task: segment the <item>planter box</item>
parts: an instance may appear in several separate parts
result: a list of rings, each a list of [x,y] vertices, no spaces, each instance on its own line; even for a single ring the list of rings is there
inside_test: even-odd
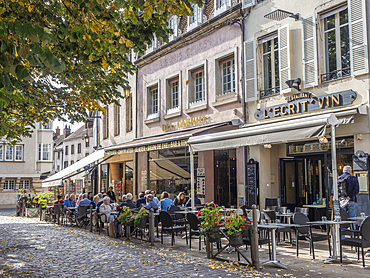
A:
[[[39,215],[39,208],[26,208],[26,214],[25,212],[26,217],[35,218],[33,217],[38,217]]]

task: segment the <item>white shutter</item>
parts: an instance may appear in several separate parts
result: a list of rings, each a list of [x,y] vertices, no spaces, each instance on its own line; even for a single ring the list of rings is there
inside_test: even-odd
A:
[[[279,54],[279,63],[280,85],[280,92],[281,94],[286,93],[291,91],[291,90],[286,83],[286,81],[291,79],[290,64],[290,35],[289,24],[279,27],[278,32]]]
[[[254,0],[242,0],[242,7],[243,9],[246,8],[254,6],[256,1]]]
[[[368,72],[368,61],[367,44],[366,21],[366,9],[365,0],[348,0],[349,22],[350,53],[351,74],[355,76],[364,74]]]
[[[253,101],[257,99],[257,90],[256,69],[256,42],[253,38],[253,40],[245,41],[244,44],[244,51],[245,67],[245,71],[246,101]]]
[[[174,18],[174,33],[175,39],[178,35],[178,23],[179,19],[176,15]]]
[[[315,15],[313,14],[302,19],[302,36],[303,40],[302,45],[303,49],[302,54],[303,52],[303,84],[304,88],[314,87],[318,85],[318,77],[317,54],[316,29]]]

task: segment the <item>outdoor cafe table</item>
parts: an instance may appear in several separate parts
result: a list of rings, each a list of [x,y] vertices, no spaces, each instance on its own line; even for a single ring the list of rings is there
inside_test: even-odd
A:
[[[287,221],[283,221],[286,222],[284,223],[291,224],[291,218],[293,217],[294,213],[290,212],[283,213],[279,212],[280,213],[276,213],[276,216],[280,218],[282,217]],[[294,244],[296,243],[292,241],[291,235],[289,232],[288,237],[289,237],[288,242],[292,243],[290,244]]]
[[[276,257],[276,245],[277,247],[276,238],[276,230],[280,228],[291,227],[295,227],[300,226],[295,224],[277,223],[269,223],[267,224],[258,224],[257,227],[261,229],[266,229],[271,230],[272,252],[272,259],[261,263],[260,265],[268,264],[271,263],[281,268],[282,268],[286,269],[287,267],[283,264],[278,261]]]
[[[323,262],[326,263],[327,263],[339,260],[340,256],[340,254],[337,254],[337,246],[336,237],[335,233],[333,233],[335,226],[336,225],[353,224],[357,222],[352,220],[344,221],[334,221],[330,220],[328,221],[317,221],[307,222],[308,225],[313,226],[320,226],[327,225],[329,228],[331,232],[331,238],[333,253],[334,254]]]

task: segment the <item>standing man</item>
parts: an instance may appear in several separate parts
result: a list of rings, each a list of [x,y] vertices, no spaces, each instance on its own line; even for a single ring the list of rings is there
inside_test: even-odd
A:
[[[116,198],[115,194],[113,190],[113,186],[110,186],[109,189],[108,193],[107,191],[107,196],[110,197],[111,201],[114,203],[116,202]]]
[[[348,213],[350,218],[356,216],[357,206],[357,199],[356,197],[359,192],[359,184],[358,179],[354,176],[352,175],[352,171],[351,166],[346,165],[348,166],[344,166],[343,170],[343,174],[337,179],[345,180],[346,189],[347,197],[350,197],[348,205],[344,208]]]

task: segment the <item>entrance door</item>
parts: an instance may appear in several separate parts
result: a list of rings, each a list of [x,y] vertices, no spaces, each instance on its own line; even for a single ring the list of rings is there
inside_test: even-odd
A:
[[[236,149],[230,150],[218,150],[214,152],[215,168],[215,183],[214,194],[215,192],[214,201],[219,205],[227,207],[233,206],[237,207],[237,193],[236,158]]]

